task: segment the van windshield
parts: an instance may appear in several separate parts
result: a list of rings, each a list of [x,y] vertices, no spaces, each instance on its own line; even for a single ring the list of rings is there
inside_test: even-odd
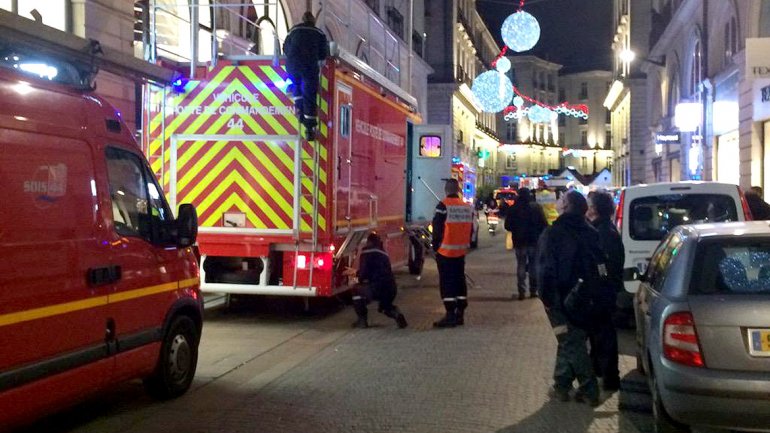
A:
[[[737,211],[734,199],[730,195],[710,194],[669,194],[667,195],[649,196],[636,199],[632,201],[629,207],[629,231],[631,239],[643,241],[658,241],[664,238],[668,232],[677,226],[687,224],[711,223],[737,221]]]

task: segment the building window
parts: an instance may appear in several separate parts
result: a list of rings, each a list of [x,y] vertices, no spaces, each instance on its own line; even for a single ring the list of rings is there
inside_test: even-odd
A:
[[[692,66],[691,64],[690,86],[689,90],[690,92],[690,96],[693,97],[698,93],[698,88],[702,80],[702,59],[701,44],[699,40],[695,42],[691,58]]]
[[[587,131],[581,131],[581,144],[584,148],[585,147],[588,145],[588,135]]]
[[[559,88],[558,95],[559,102],[562,102],[566,101],[566,96],[565,89],[563,88]]]
[[[724,64],[727,65],[731,64],[733,56],[737,53],[738,49],[737,30],[737,21],[735,17],[732,17],[725,25],[724,39],[725,47],[725,53]]]
[[[377,14],[379,14],[379,0],[364,0],[367,6],[371,9]]]
[[[608,130],[607,129],[605,136],[605,141],[604,148],[607,149],[611,149],[612,147],[612,132]]]
[[[565,133],[561,132],[563,133],[559,133],[559,144],[564,145],[566,140],[565,135]]]
[[[587,125],[588,123],[588,119],[584,117],[580,117],[579,120],[579,124],[582,125]]]
[[[403,41],[404,29],[404,19],[402,14],[394,7],[389,7],[387,11],[387,19],[388,25]]]
[[[517,168],[516,156],[515,153],[513,153],[506,156],[506,169],[509,170],[516,170]]]
[[[611,117],[612,113],[610,110],[606,110],[605,113],[605,123],[609,125],[610,123],[611,125]]]
[[[14,13],[32,20],[36,20],[36,16],[41,20],[43,24],[57,29],[63,31],[70,31],[71,3],[67,0],[19,0],[15,1],[7,0],[2,0],[0,3],[0,8]]]
[[[588,83],[586,82],[582,82],[580,88],[580,90],[579,99],[584,100],[588,99]]]
[[[506,125],[506,141],[510,143],[512,143],[516,141],[516,123],[514,122],[507,122]]]
[[[558,124],[560,127],[564,127],[566,124],[566,116],[564,115],[559,115],[558,120]]]

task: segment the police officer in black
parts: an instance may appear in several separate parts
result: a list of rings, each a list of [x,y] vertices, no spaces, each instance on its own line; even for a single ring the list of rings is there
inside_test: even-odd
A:
[[[368,312],[367,305],[370,300],[375,300],[379,302],[378,311],[395,320],[399,328],[408,327],[405,317],[393,303],[397,293],[396,281],[392,271],[389,258],[383,247],[381,238],[373,232],[368,235],[366,242],[359,258],[360,263],[358,271],[349,267],[344,273],[349,276],[355,276],[358,281],[354,290],[353,299],[354,308],[357,315],[357,320],[352,326],[359,328],[368,328]]]
[[[286,37],[283,48],[287,59],[286,64],[287,70],[294,85],[294,97],[297,113],[306,129],[306,138],[311,141],[315,139],[315,129],[317,125],[317,109],[316,100],[318,91],[320,68],[324,61],[330,55],[328,41],[324,32],[315,26],[315,18],[311,11],[306,11],[303,16],[301,23],[294,26]]]

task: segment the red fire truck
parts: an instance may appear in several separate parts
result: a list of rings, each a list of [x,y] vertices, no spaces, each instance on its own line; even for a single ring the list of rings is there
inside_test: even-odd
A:
[[[341,270],[354,263],[357,247],[372,229],[379,233],[394,264],[409,263],[413,273],[421,270],[422,248],[430,215],[436,204],[435,191],[442,191],[441,180],[450,177],[451,155],[448,129],[415,126],[419,120],[415,99],[353,56],[337,49],[321,71],[319,102],[319,140],[309,143],[299,134],[297,117],[287,87],[290,83],[284,68],[271,57],[250,56],[236,62],[220,60],[215,67],[199,68],[195,80],[176,82],[175,91],[146,88],[145,151],[172,204],[193,203],[199,213],[199,248],[201,256],[201,287],[204,292],[307,296],[332,296],[349,288]],[[418,170],[432,170],[427,176],[414,175]]]

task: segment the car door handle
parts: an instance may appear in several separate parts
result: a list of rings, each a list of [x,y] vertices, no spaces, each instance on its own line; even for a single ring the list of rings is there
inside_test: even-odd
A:
[[[88,281],[91,286],[98,286],[113,283],[119,281],[121,278],[121,267],[118,265],[109,265],[102,267],[97,267],[88,269]]]

